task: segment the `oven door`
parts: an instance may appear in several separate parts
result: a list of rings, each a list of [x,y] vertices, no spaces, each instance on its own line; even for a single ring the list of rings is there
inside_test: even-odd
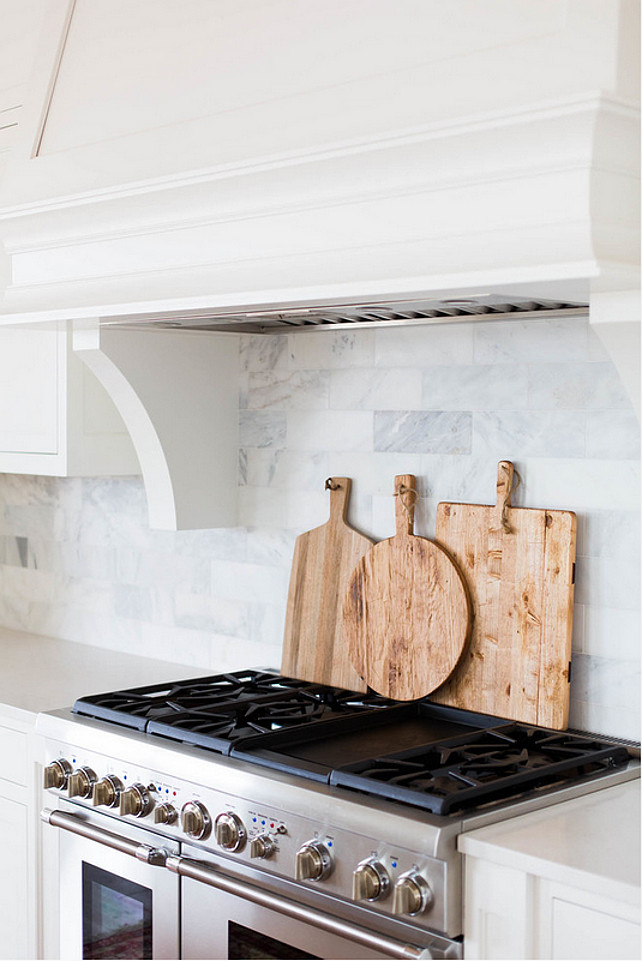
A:
[[[181,876],[181,958],[188,959],[326,959],[462,958],[461,943],[415,930],[404,930],[404,923],[399,923],[396,937],[378,930],[359,906],[337,904],[336,899],[305,889],[306,901],[301,900],[301,889],[293,883],[219,859],[187,845],[182,845],[183,856],[167,858],[167,868]]]
[[[59,875],[60,957],[67,959],[178,959],[179,953],[179,879],[164,867],[166,854],[178,853],[178,845],[143,829],[62,801],[58,811],[43,812],[43,819],[59,830]]]

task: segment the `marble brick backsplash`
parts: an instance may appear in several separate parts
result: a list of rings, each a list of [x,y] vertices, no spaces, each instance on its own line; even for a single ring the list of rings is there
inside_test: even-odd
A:
[[[639,425],[616,371],[585,318],[560,318],[243,337],[241,343],[239,528],[174,533],[148,530],[144,489],[140,478],[52,478],[0,475],[0,624],[10,627],[219,670],[279,665],[290,563],[295,535],[328,519],[324,478],[333,474],[353,477],[350,521],[365,533],[379,540],[394,533],[393,478],[396,473],[416,473],[420,495],[416,515],[417,533],[433,535],[437,502],[443,499],[493,503],[497,460],[513,459],[523,481],[514,498],[516,506],[568,508],[579,514],[571,725],[623,737],[638,738],[640,627]]]

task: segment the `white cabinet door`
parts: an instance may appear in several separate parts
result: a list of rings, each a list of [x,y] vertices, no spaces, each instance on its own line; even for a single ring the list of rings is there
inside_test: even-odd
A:
[[[0,451],[36,454],[56,454],[58,450],[59,357],[60,340],[57,331],[0,328]]]
[[[25,325],[18,328],[0,327],[0,472],[59,476],[118,475],[139,473],[138,461],[125,425],[104,388],[86,366],[73,352],[70,332],[64,324],[58,329],[38,329]]]
[[[0,830],[3,841],[3,864],[0,873],[0,959],[24,959],[34,957],[35,925],[34,905],[30,890],[30,877],[35,865],[29,842],[29,808],[27,804],[4,796],[0,792]]]
[[[542,881],[540,886],[538,919],[539,949],[536,956],[554,959],[600,959],[640,959],[640,926],[635,917],[636,911],[629,906],[607,898],[562,885]]]

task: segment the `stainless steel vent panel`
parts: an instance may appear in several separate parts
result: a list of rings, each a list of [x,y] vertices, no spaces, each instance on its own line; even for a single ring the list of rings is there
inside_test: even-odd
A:
[[[491,295],[482,297],[441,300],[417,300],[288,307],[269,306],[259,309],[243,309],[236,311],[221,309],[203,311],[151,313],[120,317],[103,317],[100,324],[141,328],[180,329],[263,334],[360,326],[364,327],[440,323],[475,319],[492,320],[509,319],[519,314],[520,318],[538,317],[549,314],[568,316],[585,314],[588,309],[587,304],[528,298],[515,299],[498,295]]]

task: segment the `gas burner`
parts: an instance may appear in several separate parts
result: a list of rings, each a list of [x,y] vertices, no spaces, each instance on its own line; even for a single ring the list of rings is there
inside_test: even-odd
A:
[[[447,815],[498,800],[521,796],[525,791],[542,789],[561,782],[569,782],[627,763],[627,749],[576,735],[560,734],[516,724],[494,730],[485,731],[472,739],[459,738],[428,748],[418,748],[348,766],[332,772],[330,782],[339,785],[414,805],[436,814]]]
[[[300,692],[294,696],[278,700],[265,702],[251,706],[245,714],[245,721],[252,730],[261,733],[279,731],[285,728],[297,727],[315,720],[319,720],[328,712],[322,700],[317,697]]]

